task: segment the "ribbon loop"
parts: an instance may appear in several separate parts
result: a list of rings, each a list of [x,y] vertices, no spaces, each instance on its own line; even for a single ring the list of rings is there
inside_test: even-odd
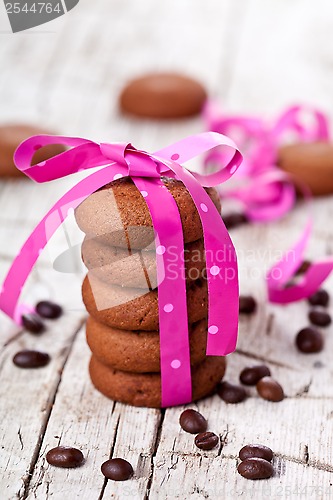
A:
[[[121,143],[115,143],[111,144],[105,143],[100,143],[100,149],[101,155],[108,159],[125,167],[129,167],[125,157],[126,152],[129,148],[134,149],[131,144]]]

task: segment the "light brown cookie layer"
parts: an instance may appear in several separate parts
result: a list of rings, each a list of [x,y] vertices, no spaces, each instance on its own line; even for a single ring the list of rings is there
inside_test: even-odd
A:
[[[91,238],[86,237],[83,242],[82,247],[82,259],[89,271],[98,278],[106,283],[124,287],[143,288],[153,289],[157,287],[156,259],[156,255],[154,251],[139,251],[131,252],[127,249],[123,249],[116,247],[106,245],[100,242],[99,237]],[[195,280],[204,276],[205,262],[204,244],[203,239],[187,244],[184,251],[185,271],[186,278],[190,280]],[[169,265],[171,272],[178,273],[181,264],[175,253],[171,248],[172,256]]]
[[[200,113],[203,105],[207,97],[206,92],[202,85],[195,80],[184,75],[176,73],[151,73],[135,79],[128,83],[120,95],[120,106],[123,111],[141,117],[165,119],[187,117]]]
[[[158,300],[157,289],[144,294],[144,289],[131,289],[108,285],[97,279],[90,276],[85,278],[82,287],[82,295],[84,303],[89,314],[99,322],[117,329],[155,331],[159,330],[158,307]],[[188,321],[190,325],[206,317],[207,317],[208,302],[207,287],[207,281],[204,279],[188,283],[187,290]]]
[[[136,373],[156,372],[160,372],[160,349],[159,332],[155,331],[132,331],[115,329],[106,326],[89,317],[86,326],[86,335],[88,344],[95,357],[101,362],[106,365],[111,365],[114,369]],[[205,319],[196,323],[189,328],[189,333],[191,364],[196,365],[205,359],[206,354],[207,324],[207,320]],[[177,331],[173,331],[172,335],[177,335]]]
[[[13,159],[14,152],[21,142],[34,135],[51,134],[49,132],[31,125],[23,124],[10,124],[6,125],[0,126],[0,177],[16,177],[23,176],[25,177],[23,173],[15,167]],[[32,165],[39,163],[65,151],[65,147],[61,145],[49,145],[37,150],[33,158]]]
[[[76,221],[82,231],[91,237],[99,236],[100,240],[109,245],[123,248],[140,249],[154,249],[154,232],[151,217],[145,199],[129,177],[113,181],[91,195],[79,205],[75,211]],[[162,178],[163,182],[174,198],[179,209],[183,230],[184,242],[188,243],[201,239],[203,235],[201,222],[198,212],[190,195],[182,182],[168,178]],[[207,188],[206,190],[216,206],[220,211],[221,206],[218,192],[213,188]]]
[[[307,143],[302,143],[292,144],[280,148],[278,152],[278,164],[280,168],[294,176],[309,187],[313,195],[325,195],[333,193],[333,145],[325,142]]]
[[[161,378],[159,374],[135,374],[127,372],[114,370],[100,363],[93,355],[90,362],[89,370],[92,382],[96,388],[98,390],[110,399],[136,406],[161,408]],[[225,357],[208,356],[204,361],[192,369],[192,400],[195,401],[213,393],[217,384],[222,378],[225,373]]]

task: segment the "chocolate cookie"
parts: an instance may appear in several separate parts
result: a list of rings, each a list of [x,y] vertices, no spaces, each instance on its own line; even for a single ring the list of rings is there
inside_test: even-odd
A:
[[[280,148],[278,154],[278,164],[280,168],[298,178],[309,187],[313,195],[325,195],[333,193],[333,145],[325,142],[317,142],[313,143],[299,143],[285,146]]]
[[[97,359],[105,365],[109,365],[113,368],[119,370],[138,373],[153,372],[160,372],[160,348],[159,333],[155,331],[138,331],[118,330],[104,325],[89,317],[86,326],[86,335],[88,344],[92,352]],[[204,319],[192,325],[189,329],[191,364],[196,365],[205,359],[207,334],[207,320]],[[177,331],[172,333],[177,336]]]
[[[173,73],[151,73],[133,80],[125,87],[120,96],[120,107],[124,111],[137,116],[162,119],[188,117],[200,113],[203,105],[207,97],[206,92],[202,85],[198,82],[184,75]]]
[[[92,356],[89,368],[92,382],[96,388],[106,396],[111,399],[136,406],[152,407],[157,408],[161,407],[161,378],[159,374],[150,373],[146,374],[140,374],[114,370],[99,362],[95,356]],[[217,384],[223,377],[225,370],[225,357],[209,356],[202,362],[192,369],[192,385],[193,395],[192,400],[195,401],[213,393]]]
[[[131,251],[127,249],[106,245],[99,241],[99,237],[93,238],[86,237],[83,242],[82,247],[82,259],[90,273],[106,283],[126,287],[153,289],[157,287],[156,259],[156,255],[154,251]],[[186,244],[184,252],[185,269],[186,279],[195,280],[204,276],[205,262],[204,244],[203,239]],[[172,270],[178,272],[180,263],[175,254],[170,265]]]
[[[100,240],[109,245],[123,248],[138,249],[148,248],[154,249],[154,241],[155,237],[150,214],[144,198],[131,179],[127,177],[112,182],[95,192],[80,204],[75,211],[76,221],[81,230],[90,237],[100,236]],[[181,181],[168,178],[162,178],[165,185],[175,199],[180,213],[185,243],[192,242],[202,238],[203,234],[199,214],[189,193]],[[221,206],[218,192],[213,188],[205,188],[216,207],[220,210]]]
[[[82,297],[87,310],[91,316],[99,322],[111,327],[124,330],[134,330],[157,331],[159,328],[158,309],[158,297],[157,290],[150,291],[145,294],[143,289],[125,288],[113,285],[108,285],[90,275],[89,278],[85,277],[82,287]],[[207,281],[204,279],[188,282],[187,291],[188,323],[191,324],[207,317],[208,302],[207,287]]]
[[[19,144],[30,137],[30,136],[47,134],[51,133],[33,126],[21,124],[16,125],[6,125],[0,126],[0,176],[7,177],[14,177],[23,176],[24,174],[15,167],[13,159],[14,153]],[[32,165],[39,163],[65,151],[65,148],[61,145],[49,145],[38,150],[37,149],[32,161]]]

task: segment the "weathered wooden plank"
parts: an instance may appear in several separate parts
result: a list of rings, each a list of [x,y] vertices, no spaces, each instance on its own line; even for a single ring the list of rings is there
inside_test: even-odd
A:
[[[50,497],[61,500],[67,494],[73,498],[88,499],[114,495],[121,497],[122,493],[129,488],[136,493],[130,496],[141,499],[145,493],[150,473],[151,459],[160,418],[160,411],[135,408],[113,403],[94,389],[88,377],[88,364],[90,353],[85,340],[85,332],[83,328],[76,340],[69,360],[62,374],[61,380],[52,411],[43,440],[39,457],[27,493],[29,499],[37,498],[41,499]],[[79,447],[87,458],[83,466],[74,470],[66,470],[48,466],[45,457],[48,450],[59,445]],[[100,470],[101,464],[111,456],[115,457],[119,456],[130,460],[135,470],[135,478],[126,483],[114,483],[104,484],[104,477]]]
[[[261,113],[272,119],[272,113],[278,114],[285,106],[295,103],[309,103],[322,107],[332,119],[332,110],[329,82],[332,74],[332,51],[328,42],[332,28],[332,17],[324,14],[332,9],[329,0],[320,0],[314,3],[297,0],[291,2],[287,0],[268,2],[261,0],[252,0],[248,5],[245,21],[239,33],[239,47],[227,101],[223,104],[230,110],[241,112]]]
[[[200,499],[204,498],[208,499],[223,498],[230,500],[237,497],[252,498],[271,498],[275,500],[279,498],[309,498],[314,497],[319,499],[328,498],[332,495],[331,472],[310,467],[306,464],[297,463],[278,458],[273,461],[276,472],[275,476],[267,480],[255,481],[250,481],[243,478],[236,471],[237,462],[235,457],[230,458],[223,455],[211,457],[207,454],[198,454],[191,456],[175,453],[171,453],[161,458],[157,458],[154,478],[149,498],[153,500],[187,498]]]
[[[331,328],[325,330],[326,346],[321,354],[307,356],[299,354],[294,347],[294,335],[306,322],[307,305],[303,303],[283,307],[266,304],[263,275],[280,251],[292,243],[303,225],[304,211],[301,207],[288,218],[276,224],[244,227],[232,233],[240,255],[241,291],[255,294],[259,301],[259,311],[254,317],[241,319],[238,354],[230,356],[226,379],[236,382],[242,367],[260,360],[268,361],[274,375],[283,385],[288,398],[278,405],[260,400],[251,388],[251,397],[243,405],[227,406],[217,397],[202,402],[197,406],[209,418],[210,428],[223,436],[220,450],[205,454],[194,448],[193,437],[180,431],[178,423],[180,408],[167,411],[163,423],[157,411],[113,405],[91,388],[86,368],[88,355],[82,333],[75,343],[62,377],[47,368],[42,390],[37,371],[28,388],[35,394],[28,409],[25,373],[20,372],[17,384],[13,379],[10,357],[22,345],[47,347],[58,353],[76,329],[66,323],[57,323],[55,340],[51,332],[39,339],[24,335],[7,346],[0,355],[4,361],[1,376],[6,424],[10,429],[5,436],[9,473],[3,478],[6,499],[18,491],[32,498],[66,498],[123,497],[143,498],[146,492],[152,498],[208,498],[244,496],[281,498],[293,495],[323,498],[330,495],[332,431]],[[81,134],[100,140],[130,140],[137,146],[152,150],[203,128],[199,119],[158,125],[121,117],[117,109],[116,97],[124,82],[137,73],[152,69],[179,69],[200,78],[214,95],[218,96],[230,110],[262,112],[270,116],[297,97],[322,105],[332,114],[329,98],[330,52],[325,45],[331,30],[330,17],[319,15],[320,9],[329,9],[328,1],[321,0],[314,6],[300,2],[274,1],[267,6],[262,0],[234,3],[215,0],[203,8],[200,0],[181,2],[115,2],[96,0],[92,9],[90,0],[82,0],[74,12],[58,22],[56,33],[39,39],[24,34],[6,39],[0,54],[1,77],[0,82],[1,119],[34,121],[71,135]],[[12,241],[0,251],[6,257],[5,267],[32,226],[72,180],[37,187],[31,183],[0,183],[0,241]],[[71,294],[67,293],[68,309],[79,309],[79,275],[61,275],[52,270],[53,259],[65,248],[59,234],[49,254],[41,255],[41,263],[31,280],[35,298],[46,291],[53,297],[71,286]],[[264,442],[276,451],[276,478],[258,483],[243,480],[236,472],[236,456],[241,446],[253,440]],[[332,199],[316,200],[314,210],[316,225],[308,254],[312,259],[332,252]],[[45,461],[45,451],[59,442],[80,447],[88,453],[87,461],[81,469],[69,472],[49,467]],[[104,483],[99,466],[110,455],[128,457],[136,470],[136,477],[125,484]],[[7,320],[0,318],[6,340],[17,332]],[[61,368],[66,356],[65,352],[56,357],[57,367]],[[30,465],[33,476],[29,487],[26,472]],[[49,404],[43,414],[40,409],[55,398],[54,407]],[[162,424],[161,440],[157,449],[159,428]],[[23,450],[17,432],[20,427]],[[21,209],[17,200],[25,200]],[[7,228],[8,220],[15,229]],[[256,258],[251,262],[251,250]],[[23,82],[19,87],[12,82]],[[155,468],[151,471],[152,457]]]
[[[1,461],[3,473],[0,479],[0,488],[5,498],[12,498],[21,491],[29,477],[29,471],[34,461],[34,456],[37,452],[45,429],[60,379],[63,366],[66,361],[75,332],[82,321],[82,316],[72,313],[67,315],[53,323],[49,322],[47,331],[40,338],[27,333],[20,336],[0,352],[1,377],[0,396],[2,402],[0,412],[2,435],[2,446]],[[15,367],[12,362],[12,358],[17,351],[25,348],[41,350],[48,352],[52,358],[48,366],[41,369],[28,371]]]

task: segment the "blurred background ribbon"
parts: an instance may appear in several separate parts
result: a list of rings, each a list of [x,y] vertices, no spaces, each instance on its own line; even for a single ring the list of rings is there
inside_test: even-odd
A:
[[[233,189],[220,185],[219,190],[222,199],[233,199],[240,203],[246,217],[250,222],[263,222],[274,221],[287,214],[296,203],[296,186],[307,201],[312,197],[308,187],[278,168],[278,149],[286,142],[329,142],[328,120],[322,112],[310,106],[293,106],[287,109],[274,121],[270,122],[256,116],[236,115],[224,115],[214,101],[208,101],[203,111],[203,115],[207,128],[227,135],[237,141],[244,154],[244,167],[238,171],[235,177],[237,184]],[[269,301],[277,303],[289,303],[309,297],[317,290],[333,269],[333,258],[322,259],[312,263],[295,285],[292,281],[303,260],[303,256],[312,231],[312,218],[309,214],[309,219],[299,239],[268,272],[266,277]],[[226,152],[218,148],[205,156],[204,169],[209,171],[212,166],[216,167],[226,161]]]

